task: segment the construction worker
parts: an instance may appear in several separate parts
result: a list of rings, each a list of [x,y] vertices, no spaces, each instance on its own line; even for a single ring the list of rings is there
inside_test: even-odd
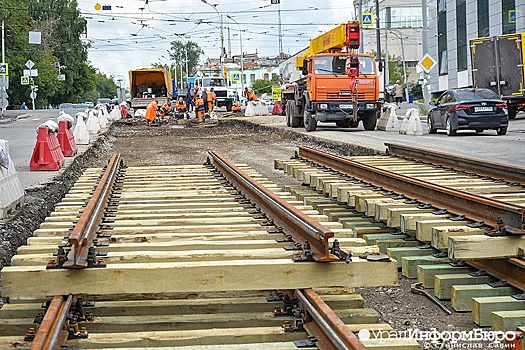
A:
[[[248,92],[248,96],[247,94],[248,101],[258,101],[258,99],[256,95],[255,94],[252,89],[249,89]]]
[[[185,117],[185,114],[188,119],[189,117],[187,113],[187,105],[185,101],[184,102],[183,97],[180,97],[178,101],[176,102],[175,106],[175,110],[176,112],[175,117],[178,119],[184,119],[184,115]]]
[[[201,98],[203,99],[205,107],[205,112],[208,112],[208,91],[206,87],[204,87],[201,93]]]
[[[197,114],[197,115],[199,122],[202,122],[204,117],[205,111],[205,103],[203,98],[202,95],[196,98],[198,99],[195,102],[195,107]]]
[[[232,107],[232,111],[235,112],[237,112],[241,110],[241,105],[239,101],[235,101]]]
[[[162,106],[159,110],[159,117],[160,121],[163,121],[166,116],[170,114],[171,110],[171,101],[167,101],[167,102],[162,105]]]
[[[155,119],[157,110],[158,102],[157,100],[154,100],[150,102],[150,103],[147,107],[145,117],[146,121],[147,119],[148,127]]]
[[[214,92],[214,88],[212,87],[208,93],[207,95],[208,111],[213,111],[215,104],[215,102],[217,98],[215,93]]]

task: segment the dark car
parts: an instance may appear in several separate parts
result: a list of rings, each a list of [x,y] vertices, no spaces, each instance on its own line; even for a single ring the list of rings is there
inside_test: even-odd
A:
[[[496,130],[498,135],[505,135],[507,131],[509,121],[506,103],[499,98],[492,90],[481,88],[466,88],[464,89],[456,89],[445,91],[439,98],[437,102],[429,112],[427,121],[429,134],[433,134],[441,129],[447,131],[447,135],[451,136],[455,135],[458,130],[473,130],[480,133],[488,129]]]

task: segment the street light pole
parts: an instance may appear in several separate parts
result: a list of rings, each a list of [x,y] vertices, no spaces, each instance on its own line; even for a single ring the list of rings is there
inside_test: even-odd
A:
[[[391,28],[389,31],[393,34],[398,38],[399,38],[401,43],[402,57],[402,61],[404,77],[405,85],[405,97],[407,102],[409,102],[408,84],[407,79],[406,69],[405,54],[403,41],[403,37],[401,33],[402,32],[396,31],[399,33],[394,32]]]
[[[219,11],[217,9],[218,4],[211,4],[205,0],[201,0],[202,3],[206,4],[214,9],[217,13],[219,17],[220,23],[220,28],[221,44],[220,59],[221,73],[221,77],[224,77],[224,45],[223,24],[223,18]]]
[[[240,67],[241,65],[241,96],[244,92],[244,73],[243,69],[244,63],[243,55],[242,38],[242,31],[239,23],[233,18],[229,15],[227,15],[227,17],[236,23],[239,29],[240,46],[241,56]]]

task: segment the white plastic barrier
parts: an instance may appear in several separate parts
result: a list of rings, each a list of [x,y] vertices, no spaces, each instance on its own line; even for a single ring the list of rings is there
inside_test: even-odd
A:
[[[86,123],[84,121],[85,113],[77,113],[77,122],[73,133],[75,141],[77,145],[88,145],[90,142],[90,136],[86,126]]]
[[[99,113],[99,118],[98,118],[101,132],[106,131],[108,122],[107,113],[108,115],[107,110],[104,106]]]
[[[13,163],[9,155],[8,144],[7,140],[0,139],[0,219],[5,217],[23,206],[24,198],[24,191],[19,180]]]
[[[100,126],[98,118],[98,112],[91,109],[88,113],[88,117],[86,122],[86,126],[87,130],[88,131],[91,138],[95,137],[99,132],[100,130]]]
[[[400,129],[400,123],[396,111],[397,108],[395,104],[386,104],[386,107],[378,121],[377,128],[378,130],[389,131],[393,131],[398,132]]]
[[[419,113],[419,109],[412,108],[408,110],[402,122],[400,128],[399,133],[408,135],[419,136],[423,135],[423,131]]]
[[[72,127],[74,124],[74,118],[70,115],[64,112],[65,111],[60,111],[59,115],[57,119],[57,122],[59,122],[63,120],[67,120],[69,122],[69,126]]]
[[[267,115],[268,111],[266,106],[263,102],[259,101],[249,101],[245,110],[245,116],[260,116]]]

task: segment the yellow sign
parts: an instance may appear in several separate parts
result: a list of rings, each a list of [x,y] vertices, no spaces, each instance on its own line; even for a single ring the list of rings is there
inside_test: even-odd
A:
[[[28,76],[21,76],[21,85],[29,85],[30,81],[30,77]]]
[[[237,83],[241,81],[241,76],[240,72],[232,72],[231,75],[231,81],[235,83]]]
[[[418,63],[419,66],[428,74],[437,63],[428,53],[424,55],[424,56]]]
[[[272,89],[273,100],[276,101],[280,101],[281,99],[281,87],[277,86],[273,86]]]
[[[97,2],[94,6],[94,9],[98,11],[99,10],[101,10],[102,6],[98,3]]]
[[[8,63],[0,63],[0,76],[7,76],[8,74]]]

